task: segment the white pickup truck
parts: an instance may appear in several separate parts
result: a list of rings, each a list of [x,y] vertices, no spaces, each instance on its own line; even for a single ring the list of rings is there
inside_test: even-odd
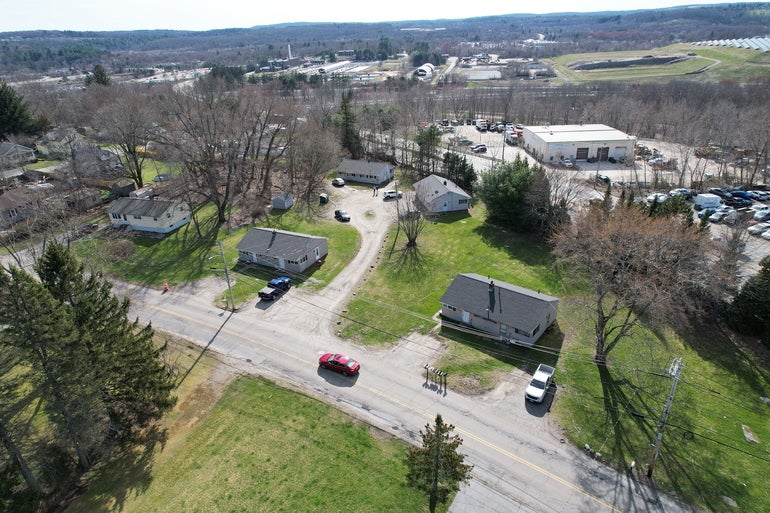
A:
[[[555,371],[553,367],[540,363],[525,391],[525,398],[530,401],[536,403],[542,403],[552,382]]]

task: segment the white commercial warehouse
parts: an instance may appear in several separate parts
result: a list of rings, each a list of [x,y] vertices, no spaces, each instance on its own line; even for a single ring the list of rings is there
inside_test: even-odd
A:
[[[522,132],[522,145],[529,153],[545,163],[557,163],[565,158],[581,161],[593,158],[606,162],[610,157],[620,160],[627,156],[633,160],[636,138],[618,130],[602,124],[586,124],[582,125],[525,126]]]

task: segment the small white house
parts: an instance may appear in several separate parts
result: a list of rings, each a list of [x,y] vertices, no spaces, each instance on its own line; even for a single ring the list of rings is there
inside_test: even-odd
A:
[[[414,184],[415,196],[420,206],[425,212],[434,213],[468,210],[471,197],[451,180],[434,175],[430,175]]]
[[[263,265],[297,273],[301,273],[312,265],[326,257],[328,253],[328,238],[267,228],[252,228],[244,236],[237,246],[240,262]]]
[[[385,162],[376,162],[361,160],[344,159],[339,165],[337,169],[337,176],[347,181],[366,183],[376,185],[390,182],[393,179],[395,166]]]
[[[147,199],[132,197],[124,197],[116,200],[107,209],[113,228],[127,227],[133,230],[157,233],[169,233],[190,222],[191,218],[191,212],[189,207],[186,203],[173,200]]]
[[[500,341],[529,347],[536,343],[550,325],[556,321],[559,299],[542,293],[504,282],[496,282],[486,277],[473,273],[462,273],[457,275],[440,299],[442,318],[471,327],[498,337]]]
[[[7,142],[0,142],[0,167],[5,168],[9,168],[18,167],[25,164],[35,162],[37,160],[34,149],[18,144]]]

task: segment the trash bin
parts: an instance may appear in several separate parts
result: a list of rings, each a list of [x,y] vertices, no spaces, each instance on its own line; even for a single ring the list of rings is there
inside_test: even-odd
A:
[[[319,197],[320,204],[327,204],[329,200],[328,194],[325,193],[321,193]]]

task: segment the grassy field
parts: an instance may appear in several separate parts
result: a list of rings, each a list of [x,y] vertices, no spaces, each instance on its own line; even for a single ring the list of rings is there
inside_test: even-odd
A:
[[[707,47],[681,43],[665,47],[641,51],[600,52],[594,53],[561,55],[550,60],[561,77],[566,81],[577,83],[608,80],[638,81],[667,80],[673,79],[707,81],[733,80],[743,82],[752,79],[758,79],[766,81],[770,79],[770,55],[764,52],[726,47]],[[690,55],[692,59],[667,65],[641,66],[583,71],[575,71],[570,67],[580,63],[611,60],[616,62],[650,55],[655,56]],[[707,67],[702,73],[694,73]]]
[[[95,511],[119,511],[123,513],[206,512],[261,512],[270,513],[296,511],[305,513],[339,511],[372,512],[423,512],[428,510],[426,496],[405,485],[406,466],[403,461],[408,445],[355,420],[324,403],[278,386],[266,380],[238,377],[228,383],[229,368],[202,352],[200,347],[177,340],[172,346],[172,354],[180,368],[179,403],[167,419],[168,439],[152,453],[133,453],[106,464],[94,480],[87,494],[70,507],[69,513],[91,513]]]
[[[406,251],[403,233],[398,237],[395,226],[389,233],[379,268],[367,280],[363,288],[348,306],[350,321],[343,323],[342,328],[344,336],[366,343],[378,344],[389,343],[412,331],[428,332],[435,324],[431,317],[439,310],[439,299],[458,272],[473,272],[558,296],[561,289],[559,277],[551,268],[551,263],[543,246],[524,237],[509,236],[494,227],[484,224],[484,209],[477,207],[468,214],[448,214],[429,224],[418,240],[417,249]]]

